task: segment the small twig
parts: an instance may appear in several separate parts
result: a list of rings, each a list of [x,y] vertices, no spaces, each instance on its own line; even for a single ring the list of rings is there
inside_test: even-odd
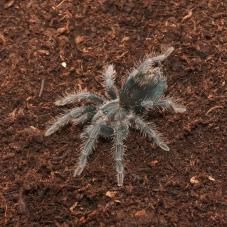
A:
[[[23,198],[23,190],[21,189],[19,193],[19,199],[18,204],[19,208],[18,206],[19,210],[19,212],[22,214],[26,212],[26,206],[25,202]]]
[[[62,0],[59,4],[53,7],[55,9],[59,8],[66,0]]]
[[[128,52],[129,51],[126,51],[124,52],[120,55],[115,58],[118,60],[125,56]]]
[[[218,109],[222,109],[224,107],[222,106],[215,106],[211,108],[206,112],[206,116],[207,115],[214,110]]]
[[[188,14],[182,18],[182,22],[183,22],[188,19],[192,16],[192,10],[191,8],[188,12]]]
[[[45,81],[46,80],[42,79],[41,84],[39,95],[39,97],[41,97],[43,92],[44,87],[44,83]]]

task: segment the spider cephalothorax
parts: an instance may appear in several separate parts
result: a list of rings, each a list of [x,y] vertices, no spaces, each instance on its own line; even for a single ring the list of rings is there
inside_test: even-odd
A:
[[[90,122],[89,126],[87,126],[82,134],[84,141],[78,163],[74,173],[74,177],[80,175],[86,166],[88,157],[92,151],[99,136],[108,137],[112,137],[114,145],[114,158],[116,163],[117,181],[119,186],[123,186],[124,173],[123,158],[125,148],[123,142],[127,137],[130,127],[139,130],[162,149],[168,151],[169,147],[165,143],[160,135],[155,128],[154,124],[147,124],[142,118],[140,114],[146,110],[158,108],[167,109],[181,113],[187,110],[181,105],[176,103],[172,98],[164,97],[163,95],[167,87],[166,79],[163,75],[161,66],[161,62],[165,60],[172,52],[173,48],[171,47],[162,54],[154,57],[148,57],[136,68],[131,72],[119,92],[114,84],[115,72],[113,65],[109,65],[105,70],[104,75],[104,81],[107,95],[109,99],[103,97],[89,92],[81,92],[68,95],[54,103],[58,106],[62,106],[79,101],[86,100],[88,104],[78,107],[73,108],[61,116],[57,118],[55,122],[45,131],[45,136],[49,136],[68,123],[78,124]]]

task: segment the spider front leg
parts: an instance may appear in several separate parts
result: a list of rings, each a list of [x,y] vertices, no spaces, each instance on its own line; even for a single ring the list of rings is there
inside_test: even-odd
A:
[[[124,145],[123,143],[126,138],[128,134],[128,126],[123,124],[122,122],[117,122],[115,127],[114,128],[114,138],[113,136],[114,144],[114,158],[116,163],[117,179],[118,186],[122,186],[123,185],[124,175],[123,154],[124,156]]]
[[[100,129],[101,129],[102,122],[97,122],[96,124],[91,126],[88,128],[87,128],[86,132],[88,136],[88,137],[85,141],[82,147],[81,153],[79,159],[77,167],[74,172],[74,176],[78,176],[81,174],[85,167],[86,166],[88,157],[91,153],[94,147],[100,133]]]

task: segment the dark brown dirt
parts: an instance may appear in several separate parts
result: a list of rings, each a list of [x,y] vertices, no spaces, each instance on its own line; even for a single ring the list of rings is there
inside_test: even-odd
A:
[[[159,0],[128,1],[100,0],[95,1],[89,0],[22,0],[1,0],[0,5],[0,112],[1,116],[0,127],[0,188],[0,226],[7,226],[220,226],[227,226],[226,214],[227,210],[226,143],[227,128],[226,109],[226,80],[227,32],[226,28],[227,6],[226,1],[210,0],[191,1]],[[154,146],[135,132],[131,133],[127,141],[127,151],[125,162],[127,174],[124,187],[117,188],[114,166],[111,153],[111,143],[101,139],[96,150],[89,160],[89,165],[80,178],[73,178],[72,174],[77,158],[81,141],[79,137],[81,129],[70,126],[48,138],[43,138],[43,132],[48,121],[62,111],[53,105],[54,100],[65,92],[86,89],[103,93],[101,85],[101,74],[105,63],[113,63],[119,72],[117,79],[119,86],[125,75],[125,70],[131,68],[134,62],[147,53],[160,50],[166,46],[175,46],[175,53],[164,63],[169,85],[168,93],[183,100],[187,107],[187,114],[158,114],[154,120],[150,115],[147,120],[153,120],[169,141],[171,152],[167,153]],[[40,98],[39,94],[42,80],[44,80],[44,89]],[[61,62],[67,62],[67,68],[62,67]]]

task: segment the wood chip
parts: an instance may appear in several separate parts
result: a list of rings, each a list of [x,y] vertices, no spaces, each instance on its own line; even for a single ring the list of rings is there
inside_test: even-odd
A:
[[[120,205],[121,201],[119,200],[114,200],[115,203],[119,203]]]
[[[33,126],[28,127],[35,133],[38,133],[39,135],[40,131],[38,128],[37,128]]]
[[[4,9],[7,9],[11,7],[11,5],[12,7],[15,2],[15,0],[10,0],[8,1],[4,4]]]
[[[126,36],[124,36],[121,42],[124,42],[129,40],[130,38]]]
[[[151,168],[152,167],[155,167],[158,163],[160,161],[156,160],[152,160],[150,163]]]
[[[65,62],[63,62],[61,63],[62,67],[66,68],[67,67],[67,63]]]
[[[212,176],[208,176],[208,179],[211,181],[215,181],[215,180]]]
[[[137,211],[135,214],[136,217],[143,217],[147,214],[146,213],[145,209],[144,209]]]
[[[59,35],[60,35],[68,31],[68,27],[66,26],[67,27],[62,27],[57,29],[58,36]]]
[[[79,202],[75,202],[69,209],[72,213],[76,207],[77,207],[78,203]]]
[[[84,41],[85,38],[82,36],[78,35],[77,37],[76,35],[74,42],[75,40],[75,44],[79,44]]]
[[[191,176],[190,183],[194,184],[198,184],[199,182],[198,178],[197,180],[196,177],[197,176],[193,176],[192,178]]]
[[[116,196],[117,192],[115,191],[107,191],[105,195],[110,198],[114,198]]]
[[[26,135],[34,135],[32,136],[40,135],[41,134],[41,130],[40,130],[37,128],[33,126],[29,126],[29,127],[24,128],[21,130],[19,132]]]
[[[1,33],[0,34],[0,44],[5,45],[6,44],[6,40],[5,36]]]

